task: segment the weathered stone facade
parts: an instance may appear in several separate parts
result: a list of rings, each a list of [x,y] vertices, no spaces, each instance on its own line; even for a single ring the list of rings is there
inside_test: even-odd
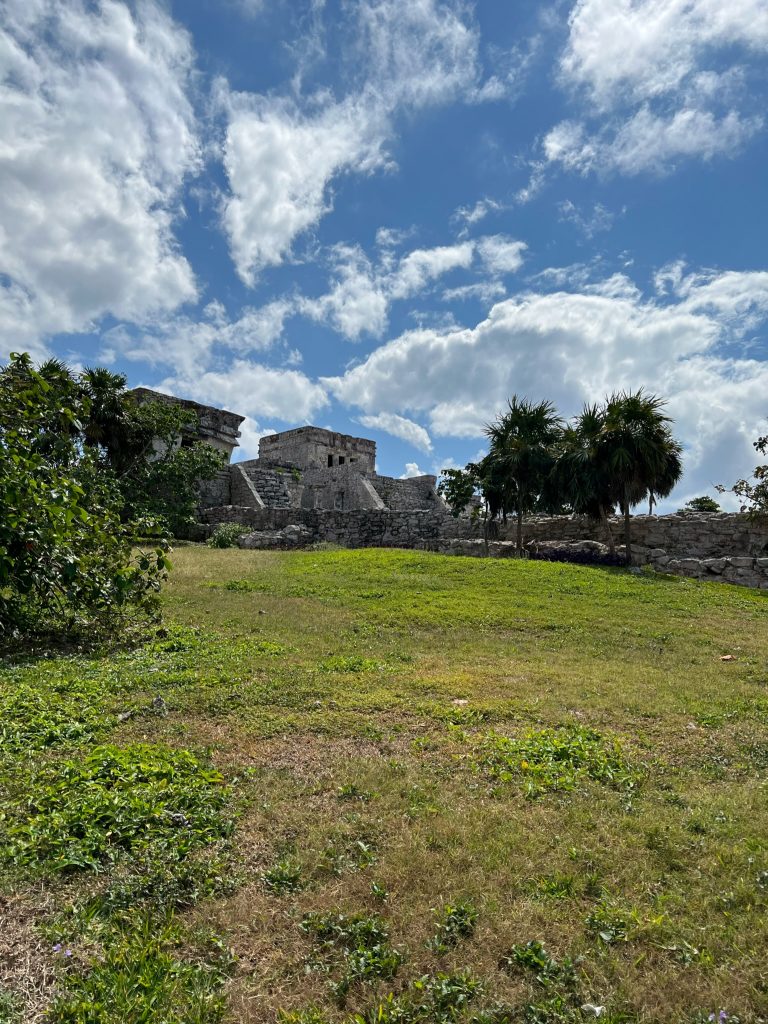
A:
[[[259,444],[259,458],[232,464],[227,471],[228,477],[200,487],[200,504],[202,510],[229,505],[257,509],[316,509],[348,512],[365,511],[434,509],[444,513],[444,505],[436,490],[436,477],[427,475],[406,479],[397,479],[379,475],[375,470],[376,442],[314,427],[307,427],[263,437]]]
[[[190,440],[197,439],[204,441],[225,454],[228,462],[234,449],[238,446],[239,428],[245,417],[240,415],[192,401],[171,396],[143,387],[133,388],[132,393],[139,402],[153,401],[176,405],[195,413],[198,422],[196,430],[191,430],[188,436]]]

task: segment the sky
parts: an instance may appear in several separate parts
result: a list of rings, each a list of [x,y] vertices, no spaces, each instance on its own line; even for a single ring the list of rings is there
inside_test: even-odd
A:
[[[64,359],[73,367],[106,365],[139,384],[245,414],[238,459],[256,457],[260,435],[310,423],[377,440],[379,472],[406,477],[464,464],[484,451],[483,430],[513,395],[552,400],[566,419],[613,390],[645,388],[666,398],[686,470],[666,508],[751,473],[768,414],[768,0],[157,0],[0,0],[0,356],[19,350]]]

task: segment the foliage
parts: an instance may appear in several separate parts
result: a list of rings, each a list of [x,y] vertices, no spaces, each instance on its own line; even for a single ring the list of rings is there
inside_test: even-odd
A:
[[[640,391],[615,393],[607,399],[602,413],[604,418],[601,443],[604,447],[609,479],[616,501],[624,515],[624,535],[627,563],[632,564],[630,522],[630,509],[644,499],[649,499],[652,505],[656,498],[669,495],[682,473],[682,447],[671,434],[669,417],[663,413],[664,399]]]
[[[454,905],[450,904],[443,906],[438,915],[438,927],[436,935],[429,941],[429,946],[433,951],[442,954],[456,947],[462,939],[468,938],[473,935],[478,917],[478,912],[472,904],[467,902],[461,902]]]
[[[768,463],[757,466],[753,472],[752,480],[742,479],[736,482],[729,490],[740,500],[740,511],[748,513],[753,519],[762,519],[768,516]],[[752,444],[759,456],[768,456],[768,435],[759,438]],[[716,489],[723,494],[728,489],[720,485]]]
[[[134,530],[120,520],[122,501],[114,476],[104,473],[95,448],[83,443],[83,426],[90,412],[90,401],[63,365],[49,362],[36,372],[28,356],[12,355],[10,363],[0,369],[0,634],[54,631],[70,632],[96,623],[112,627],[132,612],[153,616],[157,610],[157,595],[170,563],[161,545],[132,559],[131,544]]]
[[[332,959],[341,959],[343,972],[340,980],[333,984],[334,995],[343,1002],[352,984],[357,981],[369,981],[380,978],[387,979],[394,977],[404,959],[404,954],[390,945],[388,932],[382,920],[377,916],[311,913],[301,921],[301,928],[313,937],[318,946],[320,956]]]
[[[186,937],[171,918],[160,924],[150,915],[115,924],[106,938],[103,955],[86,969],[71,966],[62,977],[62,992],[52,1005],[46,1018],[52,1024],[141,1024],[152,1021],[164,1024],[216,1024],[223,1019],[226,1005],[221,990],[228,975],[229,959],[214,945],[204,963],[184,960],[178,949]]]
[[[194,519],[198,483],[213,477],[224,465],[223,455],[208,444],[191,439],[198,419],[193,411],[173,402],[140,399],[124,389],[125,378],[117,377],[115,403],[117,415],[104,431],[99,449],[101,464],[114,475],[123,498],[123,518],[128,521],[160,520],[172,534],[182,534]]]
[[[692,512],[715,513],[722,512],[722,509],[715,499],[707,495],[703,495],[690,500],[678,511],[683,512]]]
[[[25,783],[5,823],[4,858],[15,865],[38,865],[45,873],[84,869],[99,870],[105,862],[116,860],[121,854],[151,848],[180,860],[196,847],[208,843],[226,834],[228,823],[222,814],[228,792],[219,773],[201,764],[190,752],[136,744],[122,749],[112,746],[95,747],[86,757],[40,767]]]
[[[241,524],[233,523],[222,523],[217,525],[207,543],[209,547],[223,549],[237,547],[237,542],[239,538],[249,532],[249,528]]]
[[[479,499],[483,493],[480,468],[477,464],[469,463],[464,469],[454,468],[446,468],[441,470],[441,477],[438,487],[438,492],[444,499],[454,517],[458,518],[475,499]]]
[[[569,726],[561,728],[526,732],[520,739],[489,733],[477,751],[474,764],[493,778],[502,782],[521,781],[527,797],[534,798],[548,792],[573,790],[588,779],[619,788],[630,788],[635,785],[639,774],[627,763],[618,740],[608,740],[595,730],[579,726]]]
[[[576,985],[576,975],[574,961],[568,957],[559,962],[551,956],[540,941],[532,940],[526,943],[513,946],[508,955],[502,958],[501,964],[506,970],[520,969],[531,973],[539,984],[544,987],[560,985],[570,988]]]
[[[412,983],[404,993],[396,996],[392,994],[365,1013],[356,1013],[344,1024],[448,1024],[465,1019],[468,1024],[510,1024],[513,1018],[506,1014],[479,1015],[468,1019],[465,1015],[472,1002],[482,994],[482,983],[468,971],[423,976]],[[328,1024],[328,1018],[314,1007],[297,1013],[281,1012],[279,1018],[280,1024]]]
[[[265,887],[272,893],[276,895],[282,895],[298,891],[302,886],[300,866],[287,859],[282,859],[271,868],[264,872],[263,879]]]
[[[640,390],[633,393],[614,393],[601,404],[586,405],[576,420],[564,426],[551,402],[532,403],[515,395],[509,400],[507,410],[484,430],[489,440],[489,453],[477,463],[468,464],[464,469],[444,470],[440,490],[455,517],[461,515],[472,501],[482,500],[487,521],[514,512],[517,518],[517,551],[522,554],[523,516],[533,512],[556,514],[575,512],[598,518],[604,523],[612,561],[616,552],[608,517],[619,507],[624,511],[627,560],[631,562],[631,544],[629,534],[629,510],[646,497],[652,505],[658,497],[667,497],[682,473],[681,448],[671,434],[669,417],[663,414],[664,400]]]
[[[515,395],[508,402],[508,409],[486,428],[485,433],[489,440],[488,469],[501,473],[501,486],[495,492],[502,511],[513,507],[517,515],[517,551],[522,554],[522,531],[523,515],[533,510],[546,493],[554,464],[554,450],[562,429],[562,423],[551,402],[545,401],[535,404]]]
[[[27,751],[68,743],[92,741],[113,723],[113,719],[104,713],[99,701],[99,694],[80,680],[62,684],[53,701],[50,693],[31,683],[19,683],[15,688],[0,692],[0,749],[7,753]]]

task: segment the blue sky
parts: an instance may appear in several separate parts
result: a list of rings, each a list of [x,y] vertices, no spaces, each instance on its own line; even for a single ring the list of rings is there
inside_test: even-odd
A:
[[[377,439],[379,471],[399,476],[464,464],[483,448],[483,427],[514,393],[553,400],[565,417],[616,388],[645,387],[666,397],[685,451],[685,475],[668,507],[749,473],[756,459],[751,444],[768,418],[767,107],[768,3],[762,0],[592,0],[514,3],[505,0],[119,0],[2,0],[0,26],[0,313],[4,353],[20,349],[125,371],[131,385],[147,385],[246,414],[240,457],[254,457],[261,434],[310,422]]]

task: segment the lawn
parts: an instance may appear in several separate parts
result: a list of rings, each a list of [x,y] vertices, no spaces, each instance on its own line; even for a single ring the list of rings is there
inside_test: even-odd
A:
[[[47,1021],[53,1024],[353,1024],[398,1024],[705,1021],[724,1010],[732,1024],[768,1020],[768,605],[766,595],[721,584],[540,562],[472,559],[402,551],[245,552],[189,545],[176,550],[162,625],[142,644],[4,658],[0,677],[0,1023]]]

